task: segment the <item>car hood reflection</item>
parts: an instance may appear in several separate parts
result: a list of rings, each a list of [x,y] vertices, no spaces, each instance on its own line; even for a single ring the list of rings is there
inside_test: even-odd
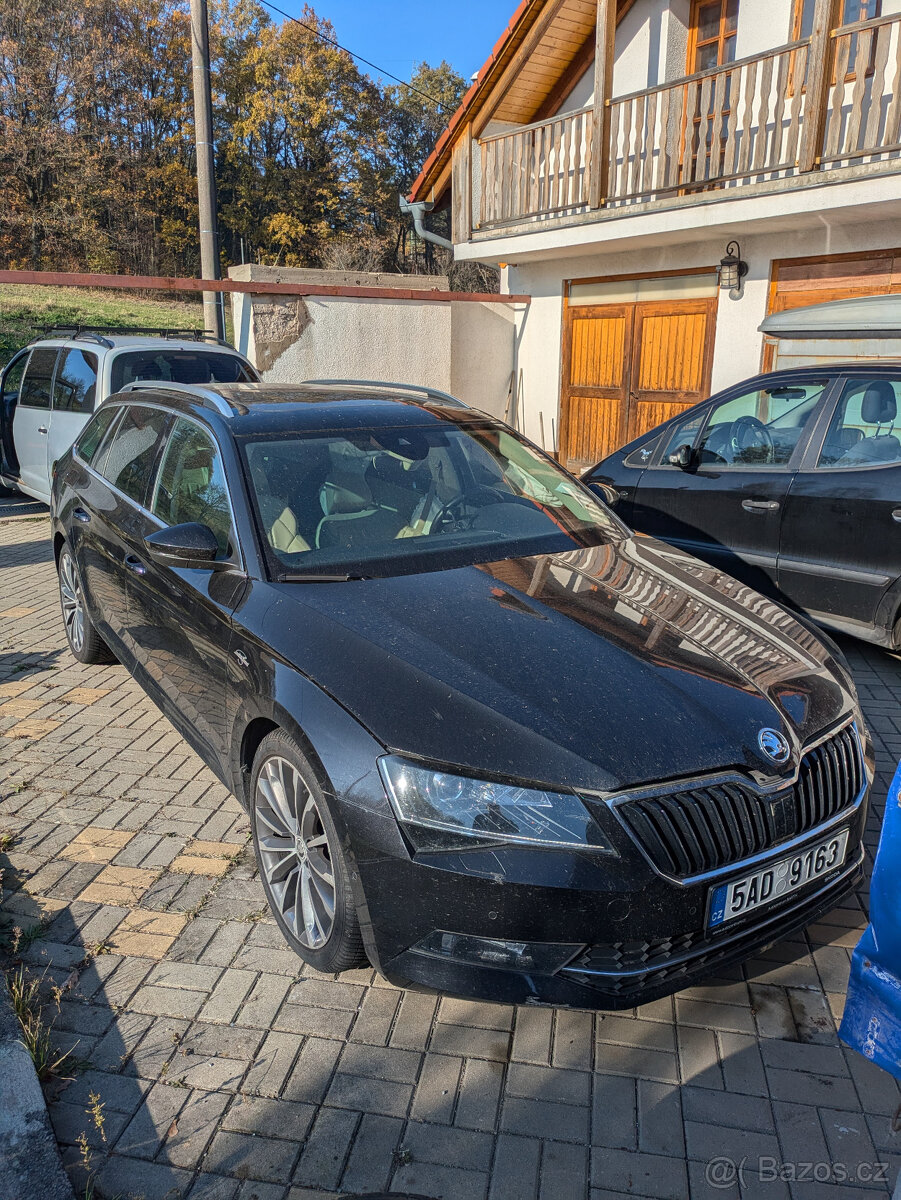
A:
[[[620,543],[555,555],[512,559],[460,569],[346,583],[270,585],[275,598],[265,617],[264,639],[336,697],[391,750],[473,769],[564,786],[605,791],[735,766],[770,777],[794,773],[801,745],[851,710],[852,702],[826,644],[776,604],[710,566],[650,539],[630,538]],[[790,762],[780,768],[763,756],[757,737],[763,726],[782,730],[793,748]]]

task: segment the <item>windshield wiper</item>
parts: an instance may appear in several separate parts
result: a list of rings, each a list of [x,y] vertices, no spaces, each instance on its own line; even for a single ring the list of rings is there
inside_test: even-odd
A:
[[[363,580],[369,577],[359,575],[339,574],[291,573],[285,573],[278,576],[277,581],[283,583],[323,583],[357,581]]]

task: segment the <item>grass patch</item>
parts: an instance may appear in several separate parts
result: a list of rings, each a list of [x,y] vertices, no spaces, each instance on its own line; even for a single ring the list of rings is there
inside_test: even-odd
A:
[[[83,288],[68,288],[19,284],[0,285],[0,368],[6,363],[15,351],[40,334],[44,327],[56,325],[98,325],[113,328],[202,329],[204,324],[200,295],[196,300],[147,299],[142,295],[118,291]],[[230,338],[230,310],[226,304],[227,334]]]
[[[8,852],[12,848],[16,841],[16,835],[10,831],[4,830],[0,832],[0,853]],[[21,783],[14,788],[14,793],[23,790],[25,785]]]
[[[71,1051],[61,1051],[53,1045],[52,1030],[54,1019],[46,1021],[40,995],[41,980],[27,975],[22,965],[6,976],[15,1014],[21,1029],[21,1041],[30,1054],[39,1080],[43,1084],[56,1080],[65,1080],[74,1078],[80,1064]]]

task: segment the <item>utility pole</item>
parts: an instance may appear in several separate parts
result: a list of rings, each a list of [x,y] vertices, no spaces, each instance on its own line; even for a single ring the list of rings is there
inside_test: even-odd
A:
[[[207,0],[190,0],[194,114],[201,259],[201,272],[204,279],[217,280],[221,278],[218,245],[218,234],[210,72]],[[225,333],[222,293],[203,292],[204,326],[224,341]]]

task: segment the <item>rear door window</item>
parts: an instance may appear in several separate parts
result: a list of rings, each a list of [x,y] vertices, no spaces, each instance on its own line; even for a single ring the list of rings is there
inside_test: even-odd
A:
[[[899,396],[901,392],[901,380],[882,377],[848,380],[831,421],[817,463],[817,468],[843,470],[884,465],[897,465],[901,460],[901,423],[899,419]]]
[[[93,411],[96,391],[98,360],[95,354],[77,349],[70,349],[63,352],[53,387],[53,409],[58,410],[86,414]]]
[[[32,351],[19,392],[18,402],[20,406],[44,409],[49,409],[51,404],[51,388],[54,369],[59,351],[55,348],[39,347]]]
[[[112,436],[101,472],[111,484],[137,503],[143,505],[163,436],[169,424],[167,412],[144,405],[133,405],[128,407]]]

